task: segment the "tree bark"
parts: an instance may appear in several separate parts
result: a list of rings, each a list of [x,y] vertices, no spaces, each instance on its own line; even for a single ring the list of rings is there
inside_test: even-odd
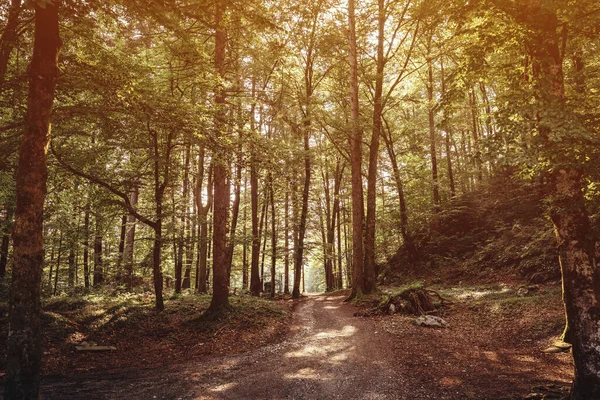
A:
[[[478,117],[477,108],[477,98],[475,93],[472,88],[469,93],[469,98],[471,111],[473,144],[475,155],[475,162],[477,170],[477,181],[482,183],[483,177],[483,165],[481,152],[480,148],[478,123],[477,122]]]
[[[295,274],[294,284],[292,298],[296,299],[300,297],[300,284],[299,279],[303,266],[304,241],[305,237],[308,211],[309,192],[311,176],[311,164],[309,138],[310,136],[310,121],[309,121],[303,132],[304,152],[304,182],[302,194],[302,204],[298,230],[298,245],[295,252],[295,258],[294,262]]]
[[[57,295],[57,291],[58,281],[60,269],[62,258],[62,251],[63,235],[63,231],[61,231],[59,240],[58,251],[57,259],[56,264],[54,279],[53,295],[55,296]]]
[[[74,288],[75,283],[76,267],[76,250],[77,242],[73,240],[69,247],[68,264],[68,286],[70,289]]]
[[[284,219],[284,229],[285,233],[284,244],[284,289],[284,294],[289,294],[289,232],[289,193],[286,188],[285,198]]]
[[[123,259],[126,277],[126,282],[128,290],[132,290],[133,286],[134,268],[133,262],[136,225],[136,217],[130,212],[127,217],[126,230],[125,245]],[[132,207],[136,207],[139,195],[139,190],[137,185],[134,185],[129,194],[130,203]]]
[[[227,253],[228,258],[227,263],[227,274],[228,286],[230,286],[231,272],[235,247],[235,234],[237,229],[237,225],[239,217],[240,204],[241,200],[241,191],[242,169],[242,150],[241,146],[238,150],[238,159],[236,165],[236,172],[234,186],[234,199],[232,207],[231,225],[230,229],[229,242]]]
[[[83,258],[84,280],[84,288],[90,288],[90,284],[89,253],[89,246],[90,224],[90,203],[88,198],[85,209],[84,224],[84,249]]]
[[[35,9],[35,29],[33,54],[29,70],[29,89],[26,126],[19,151],[19,159],[16,177],[16,203],[15,224],[13,233],[14,253],[14,261],[9,302],[8,324],[7,361],[4,391],[4,399],[38,399],[40,395],[41,345],[40,316],[41,312],[40,299],[41,276],[43,263],[43,213],[47,178],[46,151],[50,135],[50,124],[54,94],[58,72],[58,57],[61,45],[58,20],[59,0],[46,4],[45,9],[36,4]]]
[[[201,145],[198,156],[198,177],[196,189],[196,202],[200,228],[199,239],[199,250],[198,271],[196,275],[196,291],[199,293],[207,293],[207,272],[208,250],[208,215],[213,203],[213,181],[212,174],[213,170],[212,161],[209,167],[207,174],[207,197],[206,204],[203,204],[203,196],[202,191],[204,176],[205,149]]]
[[[126,231],[127,215],[123,215],[121,219],[121,225],[119,243],[118,253],[117,266],[117,274],[118,278],[121,283],[125,283],[125,275],[123,270],[122,270],[125,245]]]
[[[366,293],[370,293],[376,290],[375,251],[376,206],[377,169],[379,154],[379,141],[382,129],[382,121],[383,101],[382,103],[384,70],[385,63],[384,54],[384,32],[386,16],[385,11],[384,0],[378,0],[378,31],[377,60],[375,84],[373,120],[373,126],[369,154],[369,159],[367,185],[367,204],[365,238],[364,249],[365,256],[364,267],[364,288]]]
[[[228,169],[228,162],[222,154],[214,164],[214,199],[213,250],[213,293],[210,305],[207,311],[208,315],[218,315],[229,309],[229,291],[227,273],[228,256],[227,237],[227,226],[229,214],[230,191],[227,183]],[[218,76],[221,81],[225,78],[225,62],[227,37],[223,24],[224,15],[226,11],[226,5],[224,0],[216,0],[215,25],[216,26],[214,64]],[[217,111],[214,122],[217,138],[221,136],[221,132],[225,126],[225,114],[226,99],[223,85],[219,83],[215,89],[215,102]]]
[[[600,321],[598,307],[600,296],[600,278],[594,256],[594,243],[582,189],[581,172],[570,168],[561,168],[553,173],[551,177],[553,195],[550,200],[550,213],[559,247],[559,255],[563,284],[563,297],[572,347],[575,370],[575,374],[571,394],[572,400],[600,398]]]
[[[11,0],[11,4],[9,9],[8,16],[4,30],[0,39],[0,88],[4,86],[5,77],[11,53],[16,44],[18,34],[17,30],[18,26],[20,13],[22,9],[21,0]]]
[[[430,51],[431,51],[431,36],[428,42],[428,53],[427,57],[428,75],[427,89],[428,99],[428,113],[429,129],[430,149],[433,199],[434,209],[437,213],[440,204],[439,185],[437,165],[437,159],[436,142],[434,102],[433,73],[433,68]]]
[[[247,229],[247,174],[244,179],[244,197],[243,220],[243,238],[242,261],[242,293],[249,289],[248,288],[249,277],[248,270],[248,256]]]
[[[384,120],[387,131],[387,135],[383,135],[389,157],[391,162],[394,180],[398,195],[400,217],[399,226],[404,245],[410,245],[411,239],[408,233],[408,218],[406,202],[404,192],[404,185],[399,168],[392,138],[391,128],[385,119]]]
[[[259,270],[260,237],[259,228],[258,209],[259,205],[258,190],[258,162],[254,144],[251,144],[250,178],[251,194],[251,220],[252,242],[252,246],[250,280],[250,291],[253,296],[258,296],[261,291],[261,286]],[[251,106],[250,121],[251,131],[255,134],[255,100]],[[255,98],[255,91],[256,79],[253,77],[252,86],[252,97]]]
[[[352,292],[347,301],[363,295],[365,289],[364,282],[364,269],[363,234],[364,206],[362,180],[362,154],[361,150],[362,136],[359,121],[358,78],[356,29],[355,14],[355,0],[348,0],[349,50],[350,82],[351,131],[349,141],[350,141],[352,197]]]
[[[102,230],[101,217],[98,215],[96,215],[95,227],[94,248],[94,258],[93,281],[93,286],[96,287],[102,284],[104,280],[102,253],[103,243]]]
[[[274,199],[273,180],[272,173],[269,173],[269,178],[268,176],[269,184],[270,201],[271,211],[271,280],[270,295],[273,299],[275,296],[275,288],[276,268],[277,246],[276,216]]]

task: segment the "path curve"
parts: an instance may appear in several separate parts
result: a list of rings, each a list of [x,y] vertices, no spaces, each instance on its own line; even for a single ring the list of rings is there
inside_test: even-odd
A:
[[[375,320],[354,317],[355,307],[343,303],[344,297],[338,296],[319,295],[309,297],[297,303],[289,337],[283,342],[254,349],[245,353],[215,358],[205,362],[194,362],[161,371],[159,366],[154,370],[100,376],[96,378],[83,377],[63,382],[51,378],[45,382],[44,399],[195,399],[202,400],[225,399],[312,399],[414,399],[441,398],[432,395],[424,388],[419,392],[419,385],[409,384],[396,367],[402,361],[397,358],[396,345],[390,335],[382,330]],[[407,387],[411,387],[411,393],[406,393]]]

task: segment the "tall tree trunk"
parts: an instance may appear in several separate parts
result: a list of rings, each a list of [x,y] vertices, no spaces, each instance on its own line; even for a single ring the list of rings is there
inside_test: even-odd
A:
[[[228,286],[230,286],[231,272],[235,247],[235,234],[237,229],[237,225],[239,217],[240,204],[241,200],[241,191],[242,169],[242,150],[241,146],[238,150],[238,159],[236,165],[236,170],[234,186],[234,199],[232,207],[231,226],[230,228],[229,245],[227,252],[228,259],[227,266],[227,274]]]
[[[121,219],[121,225],[119,242],[117,264],[117,275],[120,282],[126,283],[125,275],[126,275],[122,269],[125,245],[127,219],[127,215],[123,215]]]
[[[18,26],[20,13],[22,8],[22,0],[11,0],[11,4],[9,9],[8,16],[4,30],[0,39],[0,88],[3,87],[5,76],[10,58],[10,55],[16,44],[18,34],[17,30]]]
[[[284,289],[284,294],[289,294],[289,193],[286,188],[285,199],[285,203],[284,214],[285,212],[284,221],[284,229],[285,233],[284,244]]]
[[[183,205],[180,218],[180,226],[176,228],[178,236],[176,242],[175,273],[175,293],[181,293],[183,279],[184,257],[187,253],[186,235],[187,231],[188,215],[187,216],[189,197],[189,187],[188,183],[189,177],[189,169],[191,146],[189,142],[185,144],[184,157],[184,175],[182,185],[183,196],[182,201]]]
[[[600,318],[598,310],[600,299],[600,279],[594,257],[594,240],[583,193],[582,171],[578,167],[579,161],[569,156],[573,152],[570,138],[552,138],[553,121],[546,121],[545,117],[540,117],[538,123],[539,136],[544,140],[542,150],[553,163],[549,181],[552,193],[549,199],[549,213],[553,223],[558,245],[563,284],[563,297],[569,329],[572,333],[571,338],[575,372],[570,398],[578,400],[600,398]],[[559,38],[557,33],[559,22],[553,3],[543,0],[537,0],[527,3],[520,16],[530,30],[528,46],[533,62],[537,65],[539,76],[536,82],[537,103],[539,108],[544,110],[543,115],[561,115],[564,109],[564,80]]]
[[[76,243],[75,241],[74,243],[72,243],[69,249],[68,264],[68,286],[69,288],[73,288],[75,284],[76,255],[75,249]]]
[[[383,119],[386,125],[387,135],[383,135],[390,161],[392,166],[393,176],[398,195],[400,217],[399,226],[404,245],[411,245],[411,239],[408,233],[408,219],[406,202],[404,192],[404,185],[401,177],[396,155],[393,144],[391,130],[387,120]]]
[[[248,254],[247,247],[248,249],[247,236],[247,174],[244,179],[244,197],[243,220],[243,238],[242,261],[242,293],[249,289],[248,288],[249,277],[248,270]]]
[[[43,262],[43,213],[47,178],[46,151],[50,135],[50,122],[55,89],[58,72],[58,56],[61,45],[58,20],[59,0],[56,0],[42,8],[36,2],[35,9],[35,29],[33,55],[29,70],[29,89],[26,124],[19,151],[19,159],[16,177],[16,209],[13,236],[14,249],[13,254],[14,260],[9,301],[8,323],[7,360],[4,391],[4,399],[36,399],[40,397],[41,346],[40,313],[41,277]]]
[[[104,280],[104,276],[102,254],[103,243],[102,230],[101,217],[97,214],[95,224],[94,251],[94,259],[93,282],[94,287],[98,286],[102,284]]]
[[[208,250],[208,215],[213,203],[213,177],[212,179],[213,165],[211,161],[207,174],[207,201],[204,205],[202,198],[203,196],[202,191],[204,176],[204,165],[205,149],[201,146],[198,157],[198,177],[196,191],[196,201],[200,228],[199,239],[199,251],[198,270],[196,278],[196,291],[199,293],[207,293],[207,282],[208,276],[207,272]]]
[[[57,259],[56,264],[54,279],[53,295],[56,296],[57,294],[57,290],[59,275],[62,258],[62,251],[63,235],[63,231],[61,231],[59,240],[58,251]]]
[[[271,281],[270,294],[273,299],[275,296],[275,288],[276,268],[277,246],[276,216],[274,198],[273,182],[273,178],[270,172],[268,177],[269,183],[270,202],[271,210]]]
[[[355,0],[348,0],[349,49],[350,81],[350,96],[351,118],[350,147],[352,195],[352,263],[353,267],[352,280],[352,292],[348,300],[362,296],[365,289],[364,282],[364,273],[363,232],[364,206],[362,180],[362,154],[361,150],[362,136],[359,121],[358,80],[357,52],[355,12]]]
[[[207,313],[214,315],[221,313],[229,308],[229,291],[227,275],[228,264],[227,243],[227,230],[230,196],[229,186],[227,182],[228,170],[228,162],[224,159],[217,159],[214,165],[214,208],[213,241],[213,295]],[[216,29],[214,63],[216,71],[221,81],[225,78],[225,63],[227,36],[223,26],[223,19],[226,8],[225,0],[216,0],[215,25]],[[215,89],[215,100],[217,111],[215,118],[215,131],[218,138],[225,126],[225,109],[226,104],[224,88],[220,82]]]
[[[154,188],[155,212],[155,220],[150,226],[154,230],[153,259],[153,283],[155,291],[155,309],[159,312],[164,310],[163,290],[164,280],[161,263],[162,244],[163,240],[162,231],[162,225],[164,216],[163,207],[164,195],[169,182],[170,173],[169,171],[171,159],[172,143],[175,132],[174,127],[169,130],[165,143],[165,150],[164,159],[161,161],[159,134],[157,130],[151,128],[151,123],[149,119],[147,122],[147,128],[153,140],[153,149],[154,161],[153,166]],[[161,170],[163,175],[161,180]]]
[[[182,225],[182,230],[180,240],[182,244],[181,250],[185,255],[185,267],[182,285],[181,285],[183,289],[188,289],[190,286],[190,279],[192,260],[193,256],[191,250],[193,243],[190,243],[190,230],[191,222],[189,214],[189,204],[190,202],[189,187],[190,158],[191,154],[191,143],[187,142],[185,148],[183,186],[183,211],[181,219]]]
[[[435,112],[433,78],[433,68],[430,51],[431,49],[431,37],[429,37],[428,46],[428,53],[427,57],[428,73],[427,91],[428,97],[428,114],[429,128],[430,150],[432,179],[433,199],[434,209],[437,213],[440,203],[439,186],[437,164],[436,138],[435,125]]]
[[[266,253],[266,246],[268,239],[268,232],[267,228],[268,222],[268,214],[269,204],[268,191],[265,191],[265,193],[263,205],[261,215],[259,236],[261,237],[262,243],[262,258],[261,260],[260,271],[261,291],[264,291],[264,287],[265,279],[264,269]]]
[[[335,240],[336,218],[339,219],[340,213],[340,192],[344,171],[344,167],[338,159],[336,167],[336,171],[334,179],[334,196],[332,214],[331,222],[328,228],[328,239],[330,254],[330,264],[332,264],[335,257]],[[331,271],[333,288],[341,288],[340,280],[341,276],[338,271],[338,278],[336,281],[333,272],[333,264],[329,268]],[[341,268],[341,261],[338,264],[338,270]],[[339,237],[339,230],[338,235]]]
[[[294,263],[295,273],[294,286],[292,296],[292,298],[296,299],[300,297],[299,282],[296,277],[300,278],[300,274],[303,267],[303,263],[304,243],[306,230],[308,209],[309,193],[311,174],[311,163],[309,137],[310,137],[310,120],[308,120],[303,133],[304,151],[304,182],[302,194],[302,204],[298,230],[298,245],[295,252],[295,258]]]
[[[342,251],[341,232],[341,207],[338,207],[337,214],[337,256],[338,260],[337,265],[338,263],[337,278],[337,288],[342,290],[343,286],[343,255]]]
[[[327,234],[326,232],[327,230],[326,226],[329,224],[324,216],[324,212],[322,203],[319,199],[318,205],[319,217],[319,225],[321,233],[321,237],[323,254],[323,264],[325,280],[325,291],[331,291],[333,287],[333,284],[331,279],[332,275],[329,270],[331,265],[328,261],[329,255],[328,249]],[[327,205],[324,207],[327,208]]]
[[[478,125],[479,125],[477,121],[478,117],[477,108],[477,98],[475,92],[471,87],[469,94],[470,105],[471,111],[473,143],[475,154],[475,162],[477,170],[477,181],[480,182],[483,180],[483,166],[482,157],[480,147],[479,137],[478,130]]]
[[[84,249],[83,258],[84,280],[84,287],[89,289],[90,285],[90,279],[89,256],[89,248],[90,226],[90,202],[88,198],[85,209],[84,224]]]
[[[451,142],[452,131],[450,126],[448,113],[444,107],[444,116],[445,144],[445,148],[447,164],[447,169],[448,177],[450,185],[450,190],[451,198],[454,198],[456,194],[454,176],[452,165],[451,150],[450,142]],[[443,57],[440,62],[441,66],[441,89],[442,97],[446,96],[446,82]]]
[[[258,163],[256,151],[254,144],[251,144],[250,178],[251,196],[251,220],[252,242],[251,267],[250,276],[250,291],[253,296],[258,296],[261,291],[261,286],[259,270],[260,237],[259,228],[258,209],[259,205],[258,188]],[[255,133],[255,109],[256,105],[254,101],[251,106],[250,124],[252,133]],[[252,97],[255,98],[255,92],[256,78],[252,79]]]
[[[384,67],[385,63],[384,56],[384,30],[386,17],[385,12],[384,0],[378,0],[378,31],[377,62],[375,82],[373,121],[373,126],[370,146],[367,185],[367,204],[365,238],[364,249],[365,256],[364,267],[364,288],[366,293],[370,293],[376,290],[375,251],[376,207],[377,168],[379,153],[379,141],[382,129],[382,116],[383,106],[382,99],[383,89]]]
[[[133,286],[134,268],[133,262],[136,224],[136,218],[133,214],[129,213],[127,217],[126,232],[125,245],[123,257],[123,261],[125,269],[126,278],[126,282],[128,290],[132,290]],[[129,194],[130,203],[132,207],[136,207],[139,195],[139,189],[137,185],[134,185]]]

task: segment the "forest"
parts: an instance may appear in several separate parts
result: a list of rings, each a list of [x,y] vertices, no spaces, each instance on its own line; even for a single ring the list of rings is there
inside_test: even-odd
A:
[[[7,0],[0,3],[0,375],[4,399],[176,399],[329,399],[600,399],[600,101],[600,8],[594,0],[312,0]]]

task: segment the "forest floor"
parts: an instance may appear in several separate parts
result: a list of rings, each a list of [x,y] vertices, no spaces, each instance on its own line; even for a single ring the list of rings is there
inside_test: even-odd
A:
[[[278,329],[260,344],[255,338],[226,350],[190,360],[157,348],[159,360],[135,368],[136,362],[118,351],[102,356],[104,365],[87,371],[73,370],[45,376],[43,380],[43,399],[370,399],[489,399],[558,398],[567,391],[572,374],[570,353],[548,354],[542,352],[560,332],[563,321],[559,286],[543,286],[526,296],[517,295],[518,286],[495,285],[484,286],[459,286],[451,288],[436,288],[453,302],[438,314],[450,323],[450,328],[442,329],[418,327],[413,324],[414,317],[404,315],[360,317],[354,315],[378,300],[370,297],[359,304],[344,304],[345,292],[309,296],[293,304],[294,312],[284,332]],[[224,327],[219,335],[226,343],[239,334]],[[140,341],[146,340],[149,334],[140,331]]]

